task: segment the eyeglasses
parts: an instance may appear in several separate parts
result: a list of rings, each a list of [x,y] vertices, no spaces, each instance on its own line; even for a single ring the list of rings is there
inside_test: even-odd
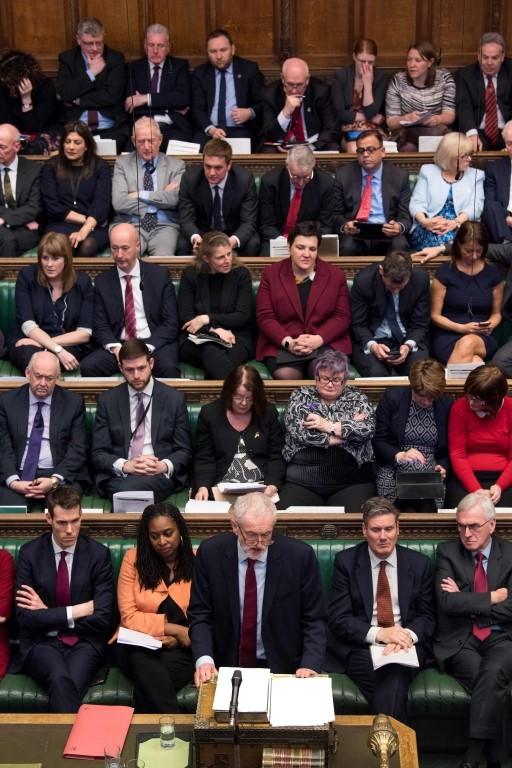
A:
[[[244,396],[234,395],[232,397],[232,401],[233,401],[239,404],[246,403],[248,404],[253,402],[253,395]]]
[[[31,375],[37,382],[46,381],[50,383],[56,382],[59,377],[55,375],[47,375],[39,374],[32,372]]]
[[[484,399],[474,395],[467,393],[466,395],[468,400],[477,403],[484,405],[486,405],[486,401]]]
[[[243,539],[246,544],[251,545],[260,543],[269,545],[273,543],[272,541],[273,531],[270,531],[259,534],[250,533],[246,534],[240,525],[238,525],[238,530]]]
[[[289,173],[289,177],[292,182],[295,183],[305,182],[304,183],[310,182],[313,176],[313,175],[312,171],[311,173],[307,175],[302,175],[304,176]]]
[[[293,83],[285,81],[283,81],[283,85],[286,89],[291,90],[302,90],[306,88],[308,84],[308,81],[301,83]]]
[[[317,378],[317,381],[325,385],[330,384],[337,386],[341,385],[345,380],[341,377],[331,377],[319,375]]]
[[[478,532],[482,527],[492,521],[487,519],[484,523],[480,524],[475,523],[467,525],[457,524],[457,529],[459,533],[465,533],[467,529],[472,533]]]
[[[376,152],[383,149],[384,148],[380,146],[378,147],[373,147],[369,146],[371,147],[360,147],[356,149],[356,154],[360,156],[367,154],[373,155]]]

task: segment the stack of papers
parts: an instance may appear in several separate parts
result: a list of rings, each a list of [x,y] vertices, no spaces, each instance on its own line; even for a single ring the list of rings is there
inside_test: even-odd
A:
[[[398,664],[411,667],[419,667],[419,663],[415,646],[412,646],[409,650],[404,649],[384,656],[386,645],[382,644],[370,645],[370,651],[374,670],[378,669],[389,664]]]
[[[274,727],[294,727],[321,726],[334,721],[335,717],[332,690],[332,682],[330,677],[321,675],[308,678],[298,678],[292,675],[274,675],[272,679],[270,723]]]
[[[269,697],[271,673],[269,669],[249,668],[244,668],[240,670],[242,674],[242,682],[239,689],[238,710],[240,722],[269,722]],[[220,667],[218,675],[215,694],[212,708],[218,721],[226,723],[229,719],[229,708],[232,691],[232,677],[235,670],[240,668],[230,667]]]
[[[265,484],[256,482],[220,482],[217,487],[222,494],[239,494],[265,490],[267,486]]]
[[[162,648],[162,642],[150,635],[139,631],[133,630],[123,627],[119,627],[117,642],[123,644],[141,647],[152,650],[156,650]]]

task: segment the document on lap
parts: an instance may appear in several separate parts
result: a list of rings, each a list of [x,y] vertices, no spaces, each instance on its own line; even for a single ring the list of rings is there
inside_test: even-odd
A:
[[[135,646],[142,647],[152,650],[156,650],[162,648],[162,642],[150,635],[139,631],[129,629],[124,627],[120,627],[118,632],[117,643]]]
[[[399,664],[405,666],[419,668],[419,663],[416,649],[413,645],[410,649],[404,649],[384,656],[386,645],[380,644],[370,645],[370,651],[374,670],[378,669],[388,664]]]

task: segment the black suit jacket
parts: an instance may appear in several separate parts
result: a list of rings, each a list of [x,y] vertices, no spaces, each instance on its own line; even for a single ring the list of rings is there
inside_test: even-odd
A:
[[[53,473],[63,476],[67,483],[80,483],[84,488],[88,481],[86,462],[87,438],[86,434],[84,402],[82,396],[56,386],[53,393],[51,406],[49,442],[53,460]],[[21,461],[26,447],[29,409],[29,388],[28,384],[0,395],[0,444],[2,448],[0,452],[0,483],[4,483],[6,478],[19,473]]]
[[[486,256],[489,261],[502,265],[507,270],[506,274],[505,285],[502,308],[502,314],[505,320],[512,321],[512,243],[506,243],[504,244],[490,244]]]
[[[225,406],[221,400],[217,400],[202,407],[198,419],[195,437],[194,452],[194,470],[193,493],[200,487],[211,488],[223,479],[237,450],[240,434],[231,427],[227,419]],[[242,433],[248,456],[262,471],[264,483],[280,487],[284,478],[285,467],[282,452],[284,436],[275,405],[267,404],[261,418],[254,414],[250,423]]]
[[[191,127],[186,116],[179,111],[190,107],[191,97],[189,66],[189,60],[168,56],[163,63],[160,78],[160,92],[151,94],[151,106],[145,105],[138,107],[134,110],[134,119],[136,120],[143,116],[152,116],[156,114],[167,114],[175,126],[188,134]],[[146,57],[130,62],[127,66],[126,96],[130,96],[137,92],[144,94],[150,93],[150,66]]]
[[[319,134],[315,147],[320,150],[329,150],[338,151],[340,142],[334,110],[331,100],[329,86],[315,77],[311,77],[305,93],[303,103],[306,128],[308,137]],[[280,80],[265,87],[263,94],[263,140],[267,142],[276,142],[284,139],[285,133],[279,124],[277,117],[285,103],[286,99],[281,81]]]
[[[493,536],[487,571],[488,591],[480,593],[473,591],[475,561],[473,556],[458,539],[439,544],[437,551],[437,568],[435,576],[435,588],[437,600],[437,628],[434,640],[434,653],[437,663],[443,668],[444,662],[456,654],[470,635],[474,621],[481,627],[488,627],[498,623],[511,641],[512,639],[512,543]],[[499,604],[491,605],[489,592],[502,587],[508,588],[509,595],[507,599]],[[446,592],[441,590],[441,581],[448,577],[452,578],[459,588],[459,592]]]
[[[261,179],[259,194],[259,208],[260,232],[262,239],[269,240],[282,235],[290,204],[290,178],[287,169],[277,167],[264,174]],[[332,198],[334,182],[332,175],[315,167],[313,178],[304,188],[299,211],[298,221],[319,221],[321,234],[330,234],[332,230]]]
[[[488,230],[490,243],[501,243],[504,238],[512,242],[512,228],[507,225],[506,220],[510,191],[511,159],[507,156],[487,164],[485,169],[484,190],[484,206],[482,216],[482,221]]]
[[[379,265],[375,264],[359,271],[354,280],[351,292],[352,332],[355,344],[362,349],[373,339],[376,330],[384,318],[385,312],[385,288],[379,272]],[[429,278],[425,271],[413,268],[411,278],[399,295],[399,313],[406,330],[406,340],[411,339],[421,346],[428,346],[428,333],[430,321],[430,305]]]
[[[168,459],[172,462],[174,469],[171,478],[176,490],[183,488],[188,478],[188,468],[191,456],[189,424],[184,394],[156,380],[154,380],[151,425],[151,437],[154,454],[159,460]],[[91,457],[96,474],[96,482],[100,490],[103,483],[115,475],[113,464],[118,458],[127,458],[132,434],[131,429],[128,385],[125,383],[98,396],[97,408],[93,433]]]
[[[261,120],[262,102],[263,76],[256,62],[239,57],[233,56],[233,69],[235,90],[238,108],[253,108],[256,117],[244,124],[255,136],[258,132]],[[206,62],[195,69],[192,75],[192,117],[198,128],[204,132],[211,123],[210,115],[215,101],[215,69],[210,62]]]
[[[103,55],[106,63],[104,70],[93,80],[88,77],[85,62],[80,48],[77,46],[59,54],[59,63],[56,81],[56,87],[58,98],[64,103],[66,121],[77,121],[84,110],[96,110],[100,112],[106,117],[114,120],[113,129],[127,135],[128,131],[127,115],[124,109],[125,81],[125,70],[124,57],[122,53],[105,46]]]
[[[372,621],[374,598],[370,560],[367,543],[363,542],[336,555],[334,565],[332,587],[328,607],[329,640],[326,667],[328,671],[343,671],[347,657],[354,648],[369,647],[365,640]],[[421,661],[427,656],[434,630],[434,607],[431,563],[425,555],[398,545],[396,549],[397,556],[398,596],[402,626],[413,631],[418,637],[417,650]]]
[[[395,465],[395,454],[402,450],[403,440],[408,417],[411,400],[411,390],[408,386],[391,389],[386,389],[377,406],[376,413],[376,429],[373,443],[376,460],[382,464]],[[438,436],[436,455],[436,462],[448,469],[449,464],[447,435],[449,415],[453,401],[451,396],[444,394],[433,402],[433,407]]]
[[[174,354],[177,360],[178,318],[175,291],[167,269],[163,267],[140,261],[143,304],[151,335],[145,342],[154,346],[156,350],[165,345],[174,345]],[[121,343],[121,336],[124,326],[124,302],[117,267],[113,267],[96,277],[94,288],[94,317],[93,340],[100,347],[110,343]]]
[[[325,605],[318,565],[313,549],[302,541],[277,534],[268,551],[261,623],[261,632],[268,665],[274,673],[293,673],[301,667],[322,671],[325,652]],[[224,533],[202,541],[195,559],[191,596],[188,612],[193,655],[196,660],[203,655],[211,656],[217,666],[237,666],[241,625],[240,616],[237,539],[233,533]]]
[[[48,639],[47,632],[61,630],[71,632],[92,645],[102,655],[112,627],[112,614],[115,588],[110,553],[107,547],[83,535],[79,535],[74,553],[70,585],[72,605],[76,605],[90,600],[94,600],[94,613],[90,616],[76,620],[74,629],[69,631],[66,614],[66,607],[56,607],[56,581],[57,575],[56,560],[52,544],[52,536],[49,532],[23,545],[20,550],[16,567],[18,589],[22,584],[32,587],[46,605],[47,609],[31,610],[17,607],[16,615],[20,630],[20,655],[11,671],[15,672],[20,670],[30,651],[39,643]]]
[[[469,130],[479,128],[485,112],[485,88],[484,79],[479,64],[476,62],[459,70],[455,73],[456,91],[456,107],[459,130],[465,133]],[[512,118],[512,59],[506,58],[503,62],[498,73],[497,102],[505,122]]]
[[[352,105],[355,79],[355,64],[336,70],[331,87],[331,96],[336,118],[342,124],[352,124],[355,119],[355,112]],[[385,71],[374,67],[373,92],[374,101],[369,106],[362,106],[361,111],[368,121],[378,114],[385,114],[385,97],[388,81]]]
[[[222,198],[222,211],[224,223],[224,232],[229,236],[236,236],[240,242],[240,249],[243,253],[244,247],[257,231],[257,193],[253,174],[245,168],[233,165],[229,171]],[[182,177],[179,192],[179,209],[182,233],[189,243],[192,234],[202,235],[212,229],[213,200],[210,186],[206,179],[202,166],[195,166],[187,169]]]
[[[22,157],[18,157],[18,165],[16,181],[16,208],[6,208],[3,193],[3,185],[0,185],[0,199],[1,215],[7,226],[13,229],[24,227],[26,223],[36,220],[41,216],[42,210],[40,187],[40,176],[41,166],[37,163]]]
[[[355,219],[360,206],[362,193],[362,175],[361,168],[357,162],[344,165],[337,169],[335,176],[333,207],[333,224],[335,232],[340,233],[344,224]],[[386,223],[393,220],[403,225],[407,234],[411,226],[412,222],[409,210],[411,194],[407,172],[389,162],[384,162],[382,166],[382,201]]]

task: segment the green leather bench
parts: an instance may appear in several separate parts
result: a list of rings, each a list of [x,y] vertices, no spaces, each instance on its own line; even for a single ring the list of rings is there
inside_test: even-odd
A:
[[[458,683],[450,676],[431,668],[422,671],[416,676],[409,690],[408,709],[411,724],[416,730],[422,751],[460,751],[464,746],[467,728],[469,697]],[[8,674],[0,683],[0,712],[47,712],[47,696],[28,676]],[[118,668],[112,667],[104,683],[90,688],[84,700],[88,702],[133,705],[133,692],[132,685]],[[356,685],[345,674],[332,674],[335,709],[337,714],[364,714],[368,712],[367,703]],[[319,561],[322,582],[327,593],[330,587],[334,556],[340,551],[357,543],[353,540],[333,540],[310,540]],[[124,552],[134,544],[133,540],[102,539],[110,549],[116,579]],[[401,543],[427,555],[434,564],[437,541],[433,540],[409,541],[403,539]],[[197,693],[193,686],[187,686],[180,692],[179,699],[183,711],[191,713],[195,711]],[[23,540],[11,538],[0,540],[0,545],[16,557]]]

